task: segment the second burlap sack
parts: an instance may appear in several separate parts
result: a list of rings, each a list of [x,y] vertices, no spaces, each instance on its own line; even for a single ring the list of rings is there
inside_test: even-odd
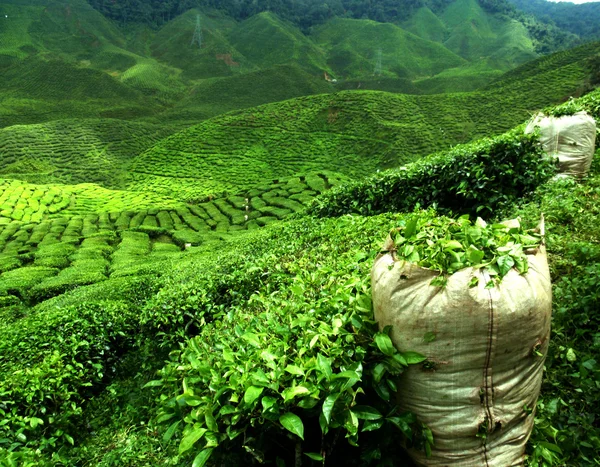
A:
[[[553,117],[540,114],[533,118],[526,128],[525,133],[531,133],[539,127],[540,135],[540,141],[548,155],[557,157],[559,161],[559,169],[561,174],[581,178],[587,175],[590,169],[595,150],[596,128],[596,123],[594,118],[585,112],[579,112],[569,116]]]

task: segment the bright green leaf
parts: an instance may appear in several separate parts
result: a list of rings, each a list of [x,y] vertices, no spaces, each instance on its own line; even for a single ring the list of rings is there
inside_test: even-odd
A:
[[[295,413],[289,412],[280,417],[279,420],[283,427],[292,433],[304,440],[304,426],[302,420]]]

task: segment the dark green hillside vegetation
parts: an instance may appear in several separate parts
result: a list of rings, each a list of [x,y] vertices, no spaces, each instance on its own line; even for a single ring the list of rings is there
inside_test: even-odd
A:
[[[32,305],[77,287],[103,281],[109,278],[137,275],[191,246],[206,245],[226,240],[235,232],[255,229],[281,220],[305,209],[315,196],[340,183],[342,179],[335,174],[322,172],[273,181],[234,196],[209,200],[200,204],[188,205],[155,194],[108,190],[96,185],[37,185],[14,181],[0,181],[0,295]]]
[[[237,24],[234,20],[216,12],[202,12],[198,10],[191,10],[171,21],[157,32],[149,46],[152,56],[181,70],[183,78],[193,79],[228,76],[250,70],[252,65],[229,41],[228,34]],[[200,18],[203,34],[201,47],[191,45],[198,14]],[[217,57],[229,55],[231,59],[230,63]]]
[[[442,15],[453,0],[412,0],[408,1],[386,0],[372,0],[368,2],[360,0],[335,0],[325,3],[318,0],[305,0],[290,2],[278,0],[261,1],[243,0],[232,2],[225,2],[221,0],[174,0],[159,2],[147,0],[124,0],[115,5],[101,0],[88,0],[90,4],[108,17],[113,18],[123,24],[130,22],[143,22],[154,27],[160,26],[193,7],[217,9],[237,20],[243,20],[263,12],[271,12],[297,25],[304,31],[337,17],[374,20],[379,22],[400,23],[411,22],[422,23],[428,19],[432,25],[439,26],[435,15]],[[536,51],[546,53],[572,45],[577,36],[566,32],[553,25],[547,16],[537,15],[540,19],[517,10],[506,0],[478,0],[477,5],[489,17],[496,17],[516,20],[526,27],[535,44]],[[434,40],[440,37],[438,32],[431,32],[429,39]],[[575,24],[582,24],[581,15],[575,20]],[[530,11],[531,7],[520,10]],[[472,24],[477,29],[477,21]],[[540,8],[538,3],[534,8]]]
[[[160,108],[155,102],[147,101],[141,93],[101,72],[92,69],[80,67],[55,59],[46,60],[36,57],[16,62],[3,71],[2,86],[0,93],[0,126],[4,127],[19,124],[37,123],[66,118],[130,118],[151,115],[157,112]]]
[[[240,24],[229,33],[229,39],[234,47],[242,53],[251,63],[262,68],[266,68],[281,64],[293,63],[299,65],[309,72],[320,74],[324,71],[328,71],[325,55],[322,50],[296,28],[284,22],[272,13],[262,13],[256,15]]]
[[[338,80],[338,89],[372,89],[420,94],[427,93],[470,91],[487,84],[502,70],[507,70],[534,56],[533,43],[522,23],[481,8],[474,0],[459,0],[450,4],[430,5],[426,12],[403,20],[402,26],[363,19],[356,5],[346,4],[347,13],[358,19],[342,18],[341,5],[330,7],[334,18],[324,15],[311,31],[298,29],[297,16],[287,14],[289,6],[271,4],[258,7],[239,4],[232,9],[217,2],[148,4],[144,2],[122,2],[117,5],[93,4],[101,11],[120,19],[120,27],[81,0],[73,1],[14,0],[0,6],[3,27],[0,33],[0,67],[3,73],[3,85],[0,91],[0,125],[30,124],[70,118],[92,118],[149,119],[157,123],[166,120],[193,123],[228,111],[304,95],[328,92],[336,88],[325,80],[325,72]],[[384,16],[373,18],[381,22],[389,15],[402,15],[402,9],[388,4],[382,5]],[[198,14],[201,22],[202,46],[191,45]],[[149,16],[157,29],[131,24],[130,20],[142,21]],[[248,92],[247,85],[257,80],[264,86],[255,92]],[[297,4],[298,8],[319,9],[321,5]],[[424,27],[433,14],[435,27]]]
[[[3,423],[0,427],[0,459],[20,465],[185,465],[211,458],[210,462],[239,465],[262,459],[293,464],[298,452],[307,465],[324,455],[331,465],[393,465],[403,458],[394,450],[400,435],[422,449],[436,439],[410,415],[396,413],[388,403],[395,388],[394,377],[408,365],[421,363],[427,356],[396,353],[386,333],[377,333],[371,320],[369,269],[389,229],[403,225],[416,214],[394,213],[321,219],[304,216],[251,232],[221,234],[193,227],[213,208],[227,216],[225,201],[245,205],[244,195],[187,206],[135,209],[145,198],[122,200],[132,207],[119,212],[75,214],[79,188],[73,187],[76,198],[54,215],[47,210],[62,199],[55,191],[40,220],[1,220],[2,270],[0,277],[0,387]],[[597,285],[590,273],[597,266],[598,158],[587,182],[544,182],[552,174],[552,164],[544,159],[532,136],[522,136],[518,129],[501,136],[458,148],[409,165],[406,171],[383,173],[374,180],[395,181],[396,174],[406,172],[408,177],[429,172],[430,178],[412,178],[413,203],[400,204],[393,209],[412,211],[415,200],[422,206],[434,201],[454,215],[469,211],[491,220],[522,214],[525,226],[536,226],[542,209],[546,214],[548,242],[558,308],[544,395],[538,408],[537,427],[530,446],[530,466],[591,465],[598,447],[594,414],[598,413],[593,390],[598,374],[594,353],[596,335],[592,313]],[[335,176],[323,174],[275,181],[248,199],[250,209],[261,210],[261,201],[282,202],[296,194],[325,191]],[[600,106],[596,92],[552,110],[558,115],[584,108],[599,117]],[[12,214],[20,200],[43,197],[52,191],[22,196],[36,187],[11,181],[8,208]],[[198,245],[186,250],[179,232],[200,233]],[[390,184],[372,190],[380,199],[390,198],[399,186]],[[416,213],[423,222],[438,216],[434,211]],[[358,185],[351,183],[322,195],[331,196]],[[423,185],[440,189],[426,198]],[[535,192],[522,206],[516,197]],[[364,202],[368,215],[379,209]],[[454,188],[441,198],[443,187]]]
[[[434,207],[443,212],[465,212],[471,214],[491,213],[508,203],[516,201],[550,178],[555,172],[555,162],[549,158],[545,159],[536,137],[523,134],[523,126],[495,139],[483,139],[469,145],[457,146],[447,153],[440,153],[422,159],[406,167],[384,172],[363,180],[346,184],[321,196],[311,205],[309,212],[321,216],[339,216],[345,214],[373,215],[385,212],[408,211],[417,206]]]
[[[597,2],[593,2],[581,4],[575,4],[571,2],[551,2],[544,0],[507,0],[521,11],[531,14],[542,21],[555,23],[560,28],[578,36],[585,40],[596,40],[600,38],[600,6]]]
[[[253,107],[272,102],[276,102],[307,95],[331,93],[335,88],[329,83],[323,79],[322,75],[316,76],[310,74],[297,65],[280,65],[258,71],[241,74],[225,78],[214,78],[203,80],[194,85],[187,96],[177,103],[175,107],[161,115],[165,119],[171,119],[192,124],[230,111]]]
[[[597,70],[596,60],[600,52],[600,42],[591,42],[584,45],[533,60],[519,67],[504,74],[484,89],[491,90],[517,90],[524,91],[530,86],[539,84],[542,90],[552,86],[557,77],[557,71],[563,77],[573,74],[577,76],[582,70],[586,70],[587,77],[581,83],[580,87],[574,89],[571,97],[577,97],[577,95],[589,90],[595,84]]]
[[[450,274],[457,268],[455,259],[498,269],[513,261],[520,273],[527,267],[519,254],[500,261],[498,248],[468,256],[461,232],[480,216],[493,228],[501,220],[519,216],[525,229],[536,226],[544,212],[555,299],[553,337],[533,436],[528,446],[528,467],[587,467],[600,463],[598,334],[600,153],[596,154],[591,175],[580,182],[552,180],[556,163],[543,154],[535,135],[523,135],[522,123],[540,109],[557,116],[585,109],[600,121],[600,90],[584,94],[598,83],[600,42],[529,61],[560,35],[513,10],[504,0],[331,1],[118,0],[6,0],[0,6],[0,467],[120,467],[230,465],[408,465],[401,443],[428,451],[436,437],[411,414],[399,413],[394,405],[397,376],[412,364],[432,368],[427,355],[396,351],[387,333],[373,322],[369,271],[390,229],[402,228],[424,262],[445,246],[425,241],[425,230],[459,242],[463,250],[422,265]],[[496,248],[514,233],[494,229]],[[203,44],[191,45],[199,14]],[[514,239],[527,246],[539,240],[520,232]]]

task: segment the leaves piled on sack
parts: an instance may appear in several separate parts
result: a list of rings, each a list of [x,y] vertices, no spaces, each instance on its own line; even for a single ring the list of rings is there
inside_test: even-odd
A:
[[[441,275],[432,280],[432,285],[444,286],[446,281],[445,275],[450,275],[464,268],[471,267],[478,269],[484,268],[493,279],[485,286],[493,288],[513,267],[521,274],[525,274],[529,268],[526,252],[537,249],[542,242],[542,236],[534,229],[525,230],[517,219],[504,223],[487,224],[481,217],[472,222],[468,215],[453,219],[443,216],[437,217],[432,210],[420,214],[416,214],[406,221],[405,225],[393,230],[390,234],[393,244],[391,251],[397,259],[415,263],[424,268],[439,271]],[[473,288],[479,282],[475,276],[470,284]]]

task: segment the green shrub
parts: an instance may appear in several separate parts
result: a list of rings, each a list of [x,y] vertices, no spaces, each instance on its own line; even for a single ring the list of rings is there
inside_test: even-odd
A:
[[[314,222],[304,220],[260,231],[218,258],[188,265],[167,279],[164,287],[143,309],[144,332],[152,336],[158,332],[176,342],[185,335],[194,335],[172,361],[149,386],[160,388],[162,407],[157,419],[166,427],[165,439],[179,439],[179,455],[199,463],[208,456],[214,456],[216,462],[244,465],[256,460],[280,458],[293,464],[294,452],[319,460],[324,452],[333,465],[346,465],[358,455],[368,462],[379,458],[402,434],[421,446],[428,431],[416,426],[414,417],[395,412],[393,403],[394,379],[409,364],[422,362],[425,357],[412,353],[398,354],[386,332],[379,333],[372,317],[368,270],[391,218],[368,219],[345,217],[336,221]],[[381,430],[386,433],[370,438],[370,431]]]
[[[3,422],[0,426],[0,439],[10,444],[12,450],[26,448],[55,451],[59,445],[72,444],[80,422],[82,405],[90,394],[90,388],[101,383],[118,360],[121,353],[133,344],[132,333],[135,326],[137,312],[125,304],[113,303],[90,303],[50,309],[20,320],[18,326],[5,327],[0,347],[0,392],[3,402],[0,408]]]
[[[525,135],[522,128],[518,128],[501,136],[491,139],[483,139],[468,145],[458,146],[446,153],[435,154],[413,163],[405,168],[391,170],[377,174],[367,179],[341,185],[316,198],[307,211],[318,216],[337,216],[350,213],[369,215],[385,212],[407,212],[419,205],[423,207],[433,206],[443,212],[467,213],[488,216],[497,209],[519,199],[550,178],[555,172],[555,162],[545,157],[535,135]]]
[[[31,287],[32,287],[47,278],[56,275],[59,271],[58,269],[49,267],[24,267],[5,272],[0,277],[0,294],[2,292],[16,295],[22,298],[28,298]]]

